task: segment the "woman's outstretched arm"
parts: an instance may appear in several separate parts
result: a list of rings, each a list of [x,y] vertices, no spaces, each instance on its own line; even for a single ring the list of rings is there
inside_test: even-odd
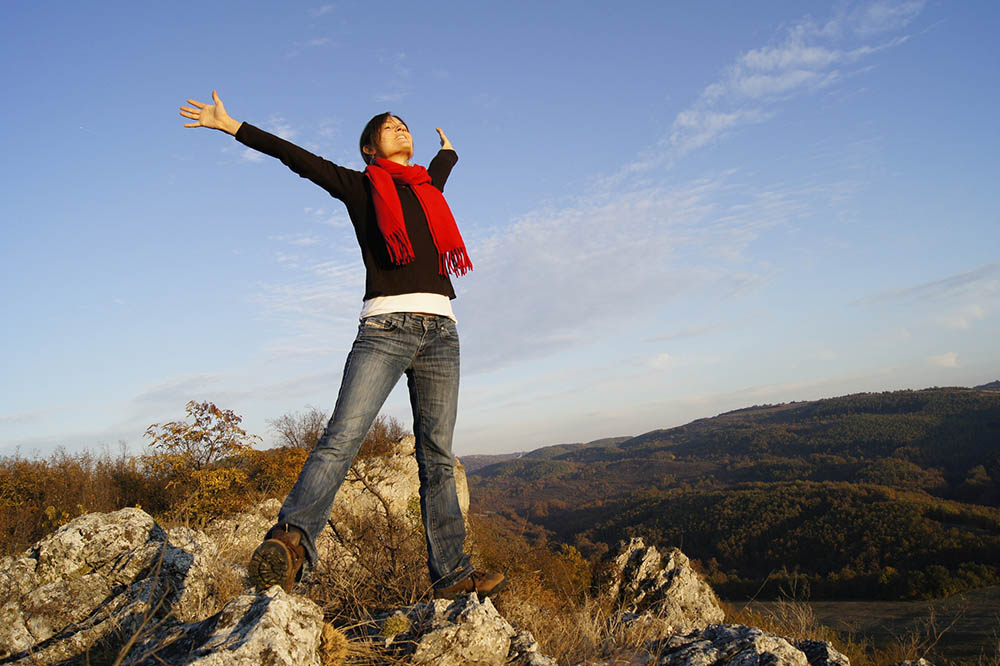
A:
[[[442,150],[454,150],[450,141],[441,129],[442,128],[436,128],[436,130],[439,135],[441,147]]]
[[[192,123],[187,123],[183,126],[188,128],[203,127],[224,131],[234,136],[239,129],[242,123],[231,118],[226,111],[224,106],[216,91],[212,90],[212,98],[214,103],[210,105],[191,99],[186,100],[195,108],[184,106],[179,107],[181,116],[197,121]]]

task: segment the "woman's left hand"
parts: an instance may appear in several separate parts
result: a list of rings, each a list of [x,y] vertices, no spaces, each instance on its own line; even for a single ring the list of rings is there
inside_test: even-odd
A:
[[[444,133],[441,128],[436,128],[436,130],[439,135],[441,145],[441,149],[446,150],[454,150],[450,141]]]

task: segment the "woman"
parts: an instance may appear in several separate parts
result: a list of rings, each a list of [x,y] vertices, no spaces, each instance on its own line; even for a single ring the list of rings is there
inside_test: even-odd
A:
[[[194,121],[184,127],[204,127],[227,132],[247,146],[278,159],[303,178],[308,178],[345,204],[355,229],[366,271],[366,286],[358,335],[347,358],[341,387],[332,417],[284,503],[274,526],[254,553],[249,566],[250,577],[258,590],[278,583],[290,592],[301,575],[304,560],[316,565],[315,540],[326,523],[336,495],[368,429],[394,385],[405,373],[414,417],[415,449],[419,471],[421,508],[435,597],[448,598],[471,591],[489,595],[504,580],[502,575],[475,571],[464,551],[465,529],[455,486],[452,438],[456,415],[459,377],[459,342],[450,300],[455,297],[449,274],[462,275],[473,267],[442,191],[458,156],[439,127],[441,149],[426,169],[410,164],[414,149],[408,126],[399,118],[385,112],[369,120],[358,145],[367,167],[364,172],[344,168],[253,126],[230,117],[215,90],[212,105],[188,99],[189,106],[180,106],[181,115]]]

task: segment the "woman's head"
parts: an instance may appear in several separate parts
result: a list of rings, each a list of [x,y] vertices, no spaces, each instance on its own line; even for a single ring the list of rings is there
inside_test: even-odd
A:
[[[359,143],[359,147],[363,158],[366,164],[372,164],[374,159],[380,157],[404,164],[408,163],[413,153],[412,139],[407,126],[403,120],[389,112],[385,112],[374,116],[366,125],[362,132]]]

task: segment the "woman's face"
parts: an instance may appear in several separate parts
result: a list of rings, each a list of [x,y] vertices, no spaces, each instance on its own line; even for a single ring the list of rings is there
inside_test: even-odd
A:
[[[403,164],[409,161],[413,154],[412,138],[406,125],[399,119],[393,116],[389,116],[379,132],[374,150],[374,156]]]

